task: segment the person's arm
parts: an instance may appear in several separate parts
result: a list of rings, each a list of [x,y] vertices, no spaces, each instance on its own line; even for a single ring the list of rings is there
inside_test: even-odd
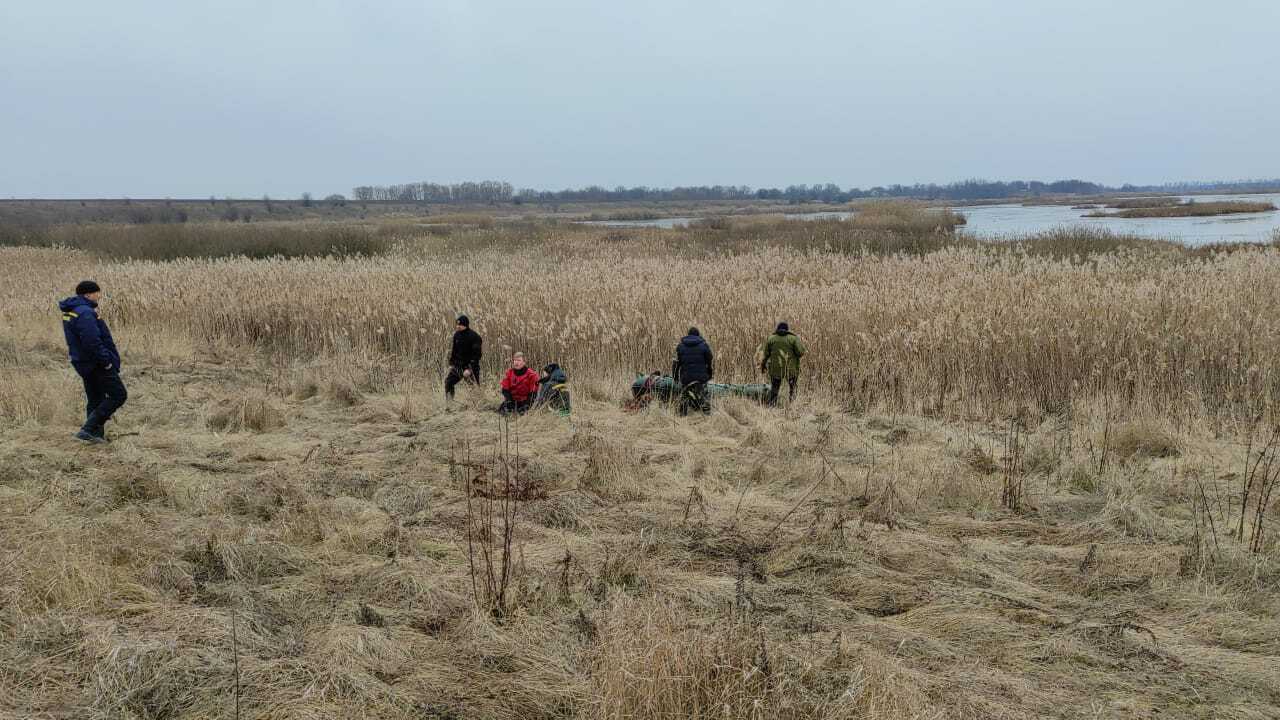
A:
[[[714,360],[712,351],[709,344],[704,344],[704,355],[707,368],[708,379],[714,378]]]
[[[74,326],[81,344],[87,355],[97,361],[98,365],[105,369],[112,369],[112,359],[102,338],[98,326],[97,314],[92,310],[87,308],[81,308],[75,319]]]
[[[448,364],[452,367],[459,367],[461,363],[458,354],[458,344],[455,333],[455,337],[451,339],[451,346],[448,358]]]
[[[482,353],[482,337],[477,334],[474,334],[474,339],[471,345],[471,363],[477,366],[480,364]]]
[[[807,350],[799,336],[795,336],[795,355],[797,359],[804,356]]]

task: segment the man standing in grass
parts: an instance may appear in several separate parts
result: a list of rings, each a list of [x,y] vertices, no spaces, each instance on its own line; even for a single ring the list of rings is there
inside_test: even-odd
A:
[[[456,385],[464,379],[473,384],[478,385],[482,350],[482,337],[470,328],[469,316],[461,315],[456,319],[456,329],[452,339],[452,345],[448,361],[450,367],[445,382],[446,398],[450,400],[454,398]]]
[[[106,443],[105,424],[127,400],[127,391],[120,377],[120,356],[106,323],[99,318],[97,311],[101,290],[98,284],[90,279],[78,283],[74,295],[60,302],[65,338],[68,346],[70,362],[82,379],[87,399],[85,424],[75,435],[77,439],[92,443]]]
[[[787,322],[780,322],[777,326],[775,333],[768,337],[763,346],[763,357],[761,363],[761,371],[767,373],[770,378],[771,387],[767,403],[772,406],[776,406],[782,381],[786,379],[789,386],[789,400],[794,402],[801,357],[805,354],[806,349],[798,337],[790,332]]]
[[[679,415],[686,416],[691,407],[699,410],[705,414],[710,414],[710,406],[707,396],[707,384],[714,376],[713,354],[709,345],[701,336],[697,327],[690,327],[686,336],[677,344],[673,365],[673,378],[682,385],[678,409]]]

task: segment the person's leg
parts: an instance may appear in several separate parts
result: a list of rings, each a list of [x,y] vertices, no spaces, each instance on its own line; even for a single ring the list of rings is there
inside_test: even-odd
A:
[[[105,425],[112,417],[117,410],[124,405],[128,397],[127,390],[117,371],[94,371],[95,382],[103,393],[103,399],[89,416],[83,429],[98,437],[105,437]]]
[[[794,401],[796,396],[797,388],[797,382],[798,378],[794,376],[788,379],[789,391],[789,400]]]
[[[777,405],[782,379],[778,377],[770,377],[770,390],[767,400],[767,404],[771,406],[775,406]]]
[[[699,400],[699,407],[704,415],[709,415],[711,411],[710,397],[707,385],[706,383],[702,383],[699,388],[699,392],[698,396]]]
[[[448,372],[445,381],[444,387],[447,400],[455,397],[455,388],[457,383],[463,378],[456,368],[451,367]]]
[[[96,376],[96,372],[92,371],[81,376],[85,391],[86,397],[86,408],[84,429],[90,429],[90,421],[95,411],[105,398],[105,392],[102,387]]]

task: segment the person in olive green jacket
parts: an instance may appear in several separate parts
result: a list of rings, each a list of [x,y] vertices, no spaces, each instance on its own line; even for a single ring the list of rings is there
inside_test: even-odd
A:
[[[787,322],[781,322],[774,333],[765,342],[762,349],[761,371],[767,373],[770,378],[771,387],[767,402],[771,405],[777,405],[779,392],[784,378],[789,384],[789,399],[794,401],[801,359],[806,352],[806,348],[798,336],[791,333]]]

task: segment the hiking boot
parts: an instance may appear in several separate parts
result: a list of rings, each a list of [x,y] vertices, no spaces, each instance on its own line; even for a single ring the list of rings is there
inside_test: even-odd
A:
[[[95,444],[105,444],[109,441],[104,437],[99,435],[95,435],[85,430],[81,429],[74,436],[75,438],[88,443]]]

